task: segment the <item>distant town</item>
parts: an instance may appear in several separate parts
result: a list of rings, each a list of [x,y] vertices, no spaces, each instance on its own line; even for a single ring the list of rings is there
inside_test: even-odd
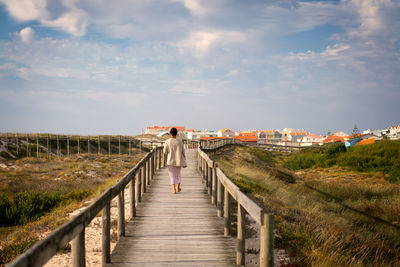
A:
[[[360,132],[356,124],[351,134],[340,131],[324,135],[320,135],[309,132],[308,131],[290,128],[285,128],[282,130],[251,130],[238,132],[227,128],[220,129],[219,131],[207,130],[186,129],[184,126],[147,126],[146,129],[145,134],[155,135],[161,137],[169,135],[169,130],[173,127],[177,128],[179,137],[182,138],[192,140],[206,140],[230,138],[236,139],[241,141],[262,144],[291,145],[306,146],[324,145],[325,144],[339,142],[345,143],[346,146],[361,145],[370,144],[383,139],[396,140],[400,139],[400,125],[396,126],[393,126],[383,129],[372,130],[370,129]]]

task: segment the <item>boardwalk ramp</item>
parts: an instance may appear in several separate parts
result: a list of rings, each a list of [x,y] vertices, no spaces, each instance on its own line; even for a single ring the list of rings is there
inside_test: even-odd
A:
[[[211,203],[197,167],[196,150],[186,150],[188,167],[182,170],[182,192],[173,195],[167,169],[163,168],[157,172],[141,202],[137,208],[137,216],[126,225],[126,235],[121,237],[111,256],[111,263],[105,266],[219,266],[235,266],[235,244],[233,238],[224,236],[223,229],[223,220],[216,216],[216,208]]]

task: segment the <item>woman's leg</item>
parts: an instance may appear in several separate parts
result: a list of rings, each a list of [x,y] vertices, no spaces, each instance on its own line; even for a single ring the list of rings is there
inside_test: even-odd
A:
[[[172,184],[173,192],[173,194],[176,194],[175,184]],[[179,191],[179,184],[178,186],[178,193]]]
[[[177,185],[177,192],[180,192],[181,191],[180,184],[179,182]]]

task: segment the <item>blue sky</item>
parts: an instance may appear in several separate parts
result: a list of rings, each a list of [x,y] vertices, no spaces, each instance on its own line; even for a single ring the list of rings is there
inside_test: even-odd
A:
[[[40,132],[94,134],[139,134],[147,125],[182,125],[189,128],[206,129],[231,128],[235,130],[297,128],[322,134],[339,130],[351,132],[355,122],[360,129],[376,129],[400,124],[400,1],[378,0],[312,1],[280,0],[265,1],[213,0],[148,0],[144,1],[68,0],[0,0],[0,132]]]

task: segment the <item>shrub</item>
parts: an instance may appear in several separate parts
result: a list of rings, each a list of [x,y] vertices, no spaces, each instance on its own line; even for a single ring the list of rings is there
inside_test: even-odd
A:
[[[24,252],[30,247],[38,240],[36,239],[29,239],[15,244],[3,246],[0,250],[0,266],[3,266],[14,259],[19,255]]]
[[[312,153],[309,153],[305,154],[297,154],[284,163],[283,166],[284,167],[288,169],[295,170],[305,169],[313,167],[317,162],[319,162],[321,156],[318,154]]]
[[[15,194],[11,199],[4,193],[0,193],[0,227],[18,225],[24,224],[28,222],[36,219],[42,216],[47,212],[51,210],[61,202],[70,202],[75,200],[80,201],[89,196],[91,192],[84,190],[74,190],[62,196],[59,191],[50,194],[46,192],[42,193],[30,192],[23,192]]]

